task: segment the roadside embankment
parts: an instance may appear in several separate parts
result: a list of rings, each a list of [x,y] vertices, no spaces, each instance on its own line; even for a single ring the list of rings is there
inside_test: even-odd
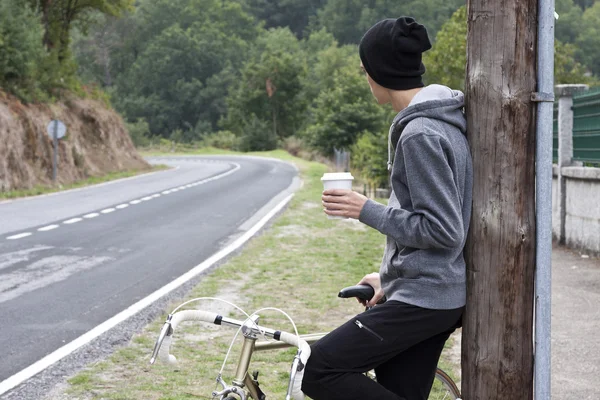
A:
[[[39,186],[48,186],[52,184],[52,167],[53,143],[46,129],[51,120],[60,119],[67,127],[67,136],[59,141],[57,185],[68,185],[78,181],[115,172],[150,169],[150,167],[137,152],[128,134],[122,119],[115,111],[98,101],[73,97],[53,104],[36,104],[24,105],[15,98],[0,91],[0,192],[29,189]]]

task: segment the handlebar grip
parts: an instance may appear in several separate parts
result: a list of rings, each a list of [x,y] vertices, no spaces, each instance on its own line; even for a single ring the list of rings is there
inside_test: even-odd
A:
[[[158,352],[158,359],[167,364],[176,364],[177,360],[176,357],[170,354],[170,348],[172,344],[172,338],[175,330],[180,323],[186,321],[202,321],[211,323],[215,323],[218,319],[219,315],[216,313],[199,310],[184,310],[173,314],[170,321],[171,325],[171,330],[164,338],[161,346]]]

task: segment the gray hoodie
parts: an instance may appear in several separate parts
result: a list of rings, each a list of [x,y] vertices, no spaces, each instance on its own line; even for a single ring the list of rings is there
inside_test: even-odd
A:
[[[430,309],[454,309],[464,306],[466,301],[466,271],[463,252],[471,215],[472,191],[472,162],[466,136],[466,122],[463,112],[464,94],[439,85],[431,85],[421,90],[406,109],[402,110],[395,118],[390,130],[390,142],[395,148],[391,179],[392,193],[387,206],[368,200],[361,212],[359,220],[387,236],[386,248],[380,269],[382,287],[388,300],[395,300]]]

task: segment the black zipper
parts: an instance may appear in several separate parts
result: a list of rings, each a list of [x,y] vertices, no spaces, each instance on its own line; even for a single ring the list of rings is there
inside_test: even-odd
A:
[[[381,341],[385,340],[377,333],[367,326],[362,324],[359,320],[355,320],[355,323],[359,328],[364,329],[371,334]]]

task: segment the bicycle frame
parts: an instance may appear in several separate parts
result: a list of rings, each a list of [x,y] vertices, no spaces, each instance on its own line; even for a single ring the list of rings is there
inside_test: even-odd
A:
[[[235,393],[245,400],[247,396],[244,392],[244,386],[254,400],[261,400],[266,398],[265,394],[261,391],[258,385],[257,376],[251,376],[248,372],[252,356],[254,352],[294,347],[284,342],[278,341],[257,341],[259,332],[255,327],[258,322],[258,315],[253,320],[248,322],[251,326],[248,330],[241,329],[244,339],[237,364],[235,376],[230,387],[220,377],[216,378],[224,390],[212,392],[213,397],[226,395],[230,393]],[[308,344],[312,344],[326,335],[327,333],[312,334],[300,335]],[[265,332],[265,335],[274,338],[276,333]],[[296,359],[291,371],[296,370]],[[293,381],[293,376],[291,376],[289,381]],[[223,318],[224,324],[227,318]]]

